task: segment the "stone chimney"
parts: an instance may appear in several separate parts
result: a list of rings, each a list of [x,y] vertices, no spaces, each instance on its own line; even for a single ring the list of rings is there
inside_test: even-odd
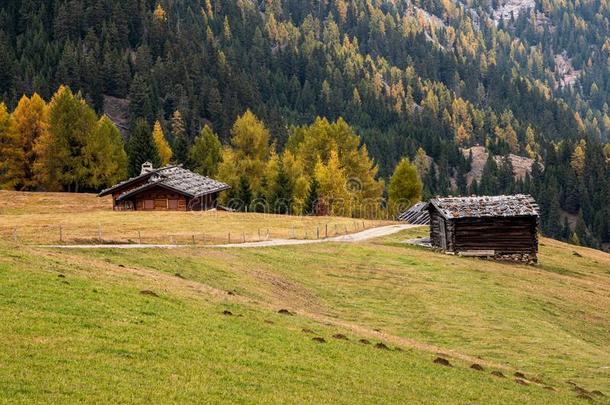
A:
[[[147,161],[148,162],[143,163],[142,166],[141,171],[141,175],[148,173],[152,171],[153,171],[153,167],[152,163]]]

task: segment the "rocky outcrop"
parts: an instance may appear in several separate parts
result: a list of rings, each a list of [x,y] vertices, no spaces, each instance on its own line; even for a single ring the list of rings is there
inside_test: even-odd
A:
[[[485,164],[488,160],[489,154],[485,147],[481,146],[476,146],[466,149],[462,149],[463,156],[468,157],[472,151],[472,159],[471,171],[466,175],[467,183],[470,185],[475,178],[479,182],[480,182]],[[513,167],[515,178],[519,179],[523,179],[527,173],[531,171],[534,160],[530,158],[516,155],[511,153],[508,157],[510,160]],[[498,165],[502,163],[503,156],[495,155],[494,159]]]

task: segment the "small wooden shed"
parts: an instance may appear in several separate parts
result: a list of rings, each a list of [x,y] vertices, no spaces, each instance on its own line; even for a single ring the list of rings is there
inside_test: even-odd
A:
[[[435,198],[430,201],[428,208],[430,219],[430,237],[432,245],[446,252],[467,256],[480,256],[493,257],[500,260],[510,260],[531,263],[537,263],[539,214],[537,205],[534,199],[528,195],[512,195],[508,196]]]
[[[180,166],[167,166],[162,168],[154,169],[151,164],[147,162],[142,167],[141,175],[131,178],[101,192],[98,196],[113,195],[113,209],[119,211],[129,210],[148,211],[175,211],[208,210],[216,207],[219,193],[230,188],[227,184],[215,180],[189,171]]]

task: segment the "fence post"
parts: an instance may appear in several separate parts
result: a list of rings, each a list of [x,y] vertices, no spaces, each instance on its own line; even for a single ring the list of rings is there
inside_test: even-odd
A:
[[[319,239],[320,237],[320,230],[318,225],[316,228],[316,236],[317,234],[316,238]]]
[[[101,241],[102,239],[102,233],[101,226],[102,225],[98,224],[98,240]]]
[[[230,245],[231,241],[231,234],[229,231],[228,236],[228,242]]]
[[[325,226],[325,238],[328,238],[328,223],[326,223]]]
[[[195,245],[196,243],[195,239],[195,235],[193,233],[192,238],[192,244]]]
[[[242,240],[244,244],[246,241],[246,239],[245,232],[242,232]]]
[[[60,243],[63,243],[63,227],[60,223],[59,228],[59,239]]]
[[[269,228],[268,230],[267,228],[266,239],[267,240],[269,240],[270,234]]]
[[[138,230],[138,234],[139,244],[142,244],[142,240],[141,231]]]
[[[17,243],[17,227],[14,227],[13,230],[13,242]]]

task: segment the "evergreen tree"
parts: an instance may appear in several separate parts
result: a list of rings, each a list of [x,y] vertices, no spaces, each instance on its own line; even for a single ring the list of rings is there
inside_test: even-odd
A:
[[[146,162],[151,162],[155,168],[160,166],[160,159],[159,154],[156,148],[148,125],[144,119],[140,118],[136,122],[135,126],[129,138],[127,149],[128,159],[128,173],[130,177],[140,176],[142,164]]]
[[[318,192],[319,184],[317,180],[313,178],[310,184],[309,190],[307,198],[304,209],[304,213],[308,215],[317,215],[317,205],[319,197]]]
[[[291,183],[283,164],[280,164],[277,178],[275,184],[273,195],[273,197],[270,202],[273,212],[277,214],[290,214],[293,201],[293,192]]]
[[[247,211],[247,208],[251,205],[252,201],[252,191],[247,177],[243,175],[240,178],[238,191],[237,193],[237,197],[240,203],[239,210],[242,211]]]
[[[172,116],[171,122],[171,126],[172,134],[174,138],[174,161],[179,164],[186,164],[188,160],[188,143],[185,123],[180,112],[176,110]]]
[[[574,232],[578,239],[579,244],[588,245],[590,244],[587,226],[586,226],[583,215],[581,210],[578,215]]]
[[[132,121],[132,125],[135,127],[136,120],[139,118],[143,118],[148,122],[152,121],[153,113],[153,107],[151,99],[151,89],[143,75],[136,74],[131,84],[129,94],[130,106],[130,116]]]

